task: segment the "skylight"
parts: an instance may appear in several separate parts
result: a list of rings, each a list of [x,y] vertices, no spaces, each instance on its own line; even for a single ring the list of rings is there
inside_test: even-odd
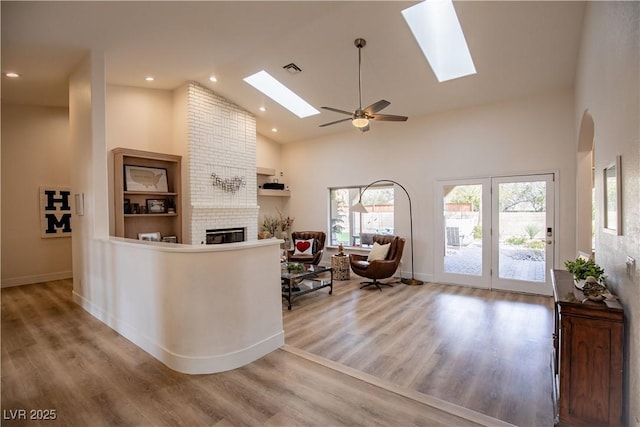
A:
[[[451,0],[426,0],[402,11],[403,16],[429,63],[439,82],[442,82],[477,73],[472,59],[453,4]]]
[[[263,70],[243,79],[248,83],[296,115],[301,118],[319,114],[320,112],[265,71]]]

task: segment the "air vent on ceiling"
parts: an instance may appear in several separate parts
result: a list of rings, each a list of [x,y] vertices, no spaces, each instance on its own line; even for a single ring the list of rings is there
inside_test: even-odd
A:
[[[290,63],[282,67],[291,74],[297,74],[301,72],[302,71],[300,67],[293,63]]]

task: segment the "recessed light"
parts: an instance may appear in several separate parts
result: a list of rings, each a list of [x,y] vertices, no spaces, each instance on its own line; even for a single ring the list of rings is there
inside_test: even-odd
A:
[[[260,108],[259,106],[259,110],[262,112],[265,112],[266,110],[266,108],[262,106]]]
[[[274,127],[274,128],[271,129],[271,131],[275,133],[276,132],[278,132],[278,129]]]
[[[149,82],[156,80],[153,78],[155,77],[150,76],[146,76],[148,77],[145,77],[145,80]]]
[[[217,82],[217,78],[215,76],[211,75],[209,78],[210,81],[213,82]]]
[[[259,72],[245,78],[243,80],[255,88],[269,97],[296,115],[301,118],[321,113],[295,93],[281,83],[264,70]]]
[[[422,2],[403,10],[402,14],[439,82],[450,80],[477,73],[453,4],[451,0],[430,0]]]
[[[8,72],[4,73],[6,77],[12,78],[16,78],[20,77],[20,74],[16,72]]]

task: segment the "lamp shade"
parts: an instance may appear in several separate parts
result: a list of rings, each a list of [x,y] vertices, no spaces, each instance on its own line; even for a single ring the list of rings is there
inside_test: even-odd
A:
[[[352,206],[351,207],[351,211],[353,212],[364,213],[368,213],[368,211],[362,203],[360,200],[359,202]]]

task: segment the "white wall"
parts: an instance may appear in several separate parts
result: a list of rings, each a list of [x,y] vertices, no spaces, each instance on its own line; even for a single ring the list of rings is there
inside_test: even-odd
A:
[[[115,234],[115,227],[113,189],[113,157],[110,150],[120,147],[155,152],[180,155],[182,154],[173,143],[173,95],[171,91],[130,87],[126,86],[108,85],[106,89],[106,138],[109,162],[107,168],[109,176],[109,208],[110,217],[109,226],[110,234]]]
[[[582,42],[576,81],[576,106],[575,127],[580,127],[583,111],[588,110],[594,121],[595,173],[596,242],[595,249],[596,262],[603,267],[607,276],[607,284],[620,298],[625,310],[626,325],[625,360],[625,425],[640,426],[640,269],[638,265],[640,261],[640,44],[640,2],[589,2],[586,11]],[[622,236],[603,231],[602,220],[603,198],[602,171],[618,155],[622,156]],[[636,259],[636,267],[628,272],[625,263],[627,255]]]
[[[415,275],[423,280],[431,280],[433,275],[434,209],[434,189],[436,180],[554,171],[559,171],[559,229],[556,234],[556,258],[562,261],[575,255],[575,140],[573,98],[572,90],[566,90],[418,118],[411,117],[406,123],[373,123],[369,132],[362,134],[345,123],[345,133],[303,143],[283,145],[283,167],[288,171],[291,190],[289,213],[296,217],[296,228],[327,230],[328,187],[365,185],[377,179],[393,179],[402,184],[411,195],[414,215]],[[409,236],[408,204],[402,194],[397,199],[396,230],[399,235]],[[410,268],[408,246],[405,250],[403,270]]]
[[[275,169],[275,177],[258,176],[258,185],[261,185],[274,179],[278,179],[279,183],[289,184],[288,172],[282,169],[282,145],[261,134],[257,134],[257,166],[259,167]],[[289,198],[285,197],[267,196],[257,196],[257,202],[260,207],[258,221],[258,233],[263,229],[261,228],[265,215],[273,216],[277,216],[279,211],[286,216],[288,212]],[[294,220],[293,230],[297,229],[297,224]]]
[[[72,277],[71,237],[42,239],[40,235],[40,220],[39,187],[44,185],[59,186],[70,186],[69,121],[67,108],[11,105],[2,104],[2,286],[19,285]],[[72,214],[72,228],[76,219]]]
[[[277,175],[279,176],[281,172],[285,174],[281,167],[281,144],[280,144],[265,136],[260,134],[256,134],[256,144],[257,166],[259,167],[275,169]]]
[[[125,86],[107,85],[106,103],[107,146],[109,150],[119,147],[124,147],[134,149],[180,155],[179,151],[174,153],[173,140],[173,91],[139,88]]]

